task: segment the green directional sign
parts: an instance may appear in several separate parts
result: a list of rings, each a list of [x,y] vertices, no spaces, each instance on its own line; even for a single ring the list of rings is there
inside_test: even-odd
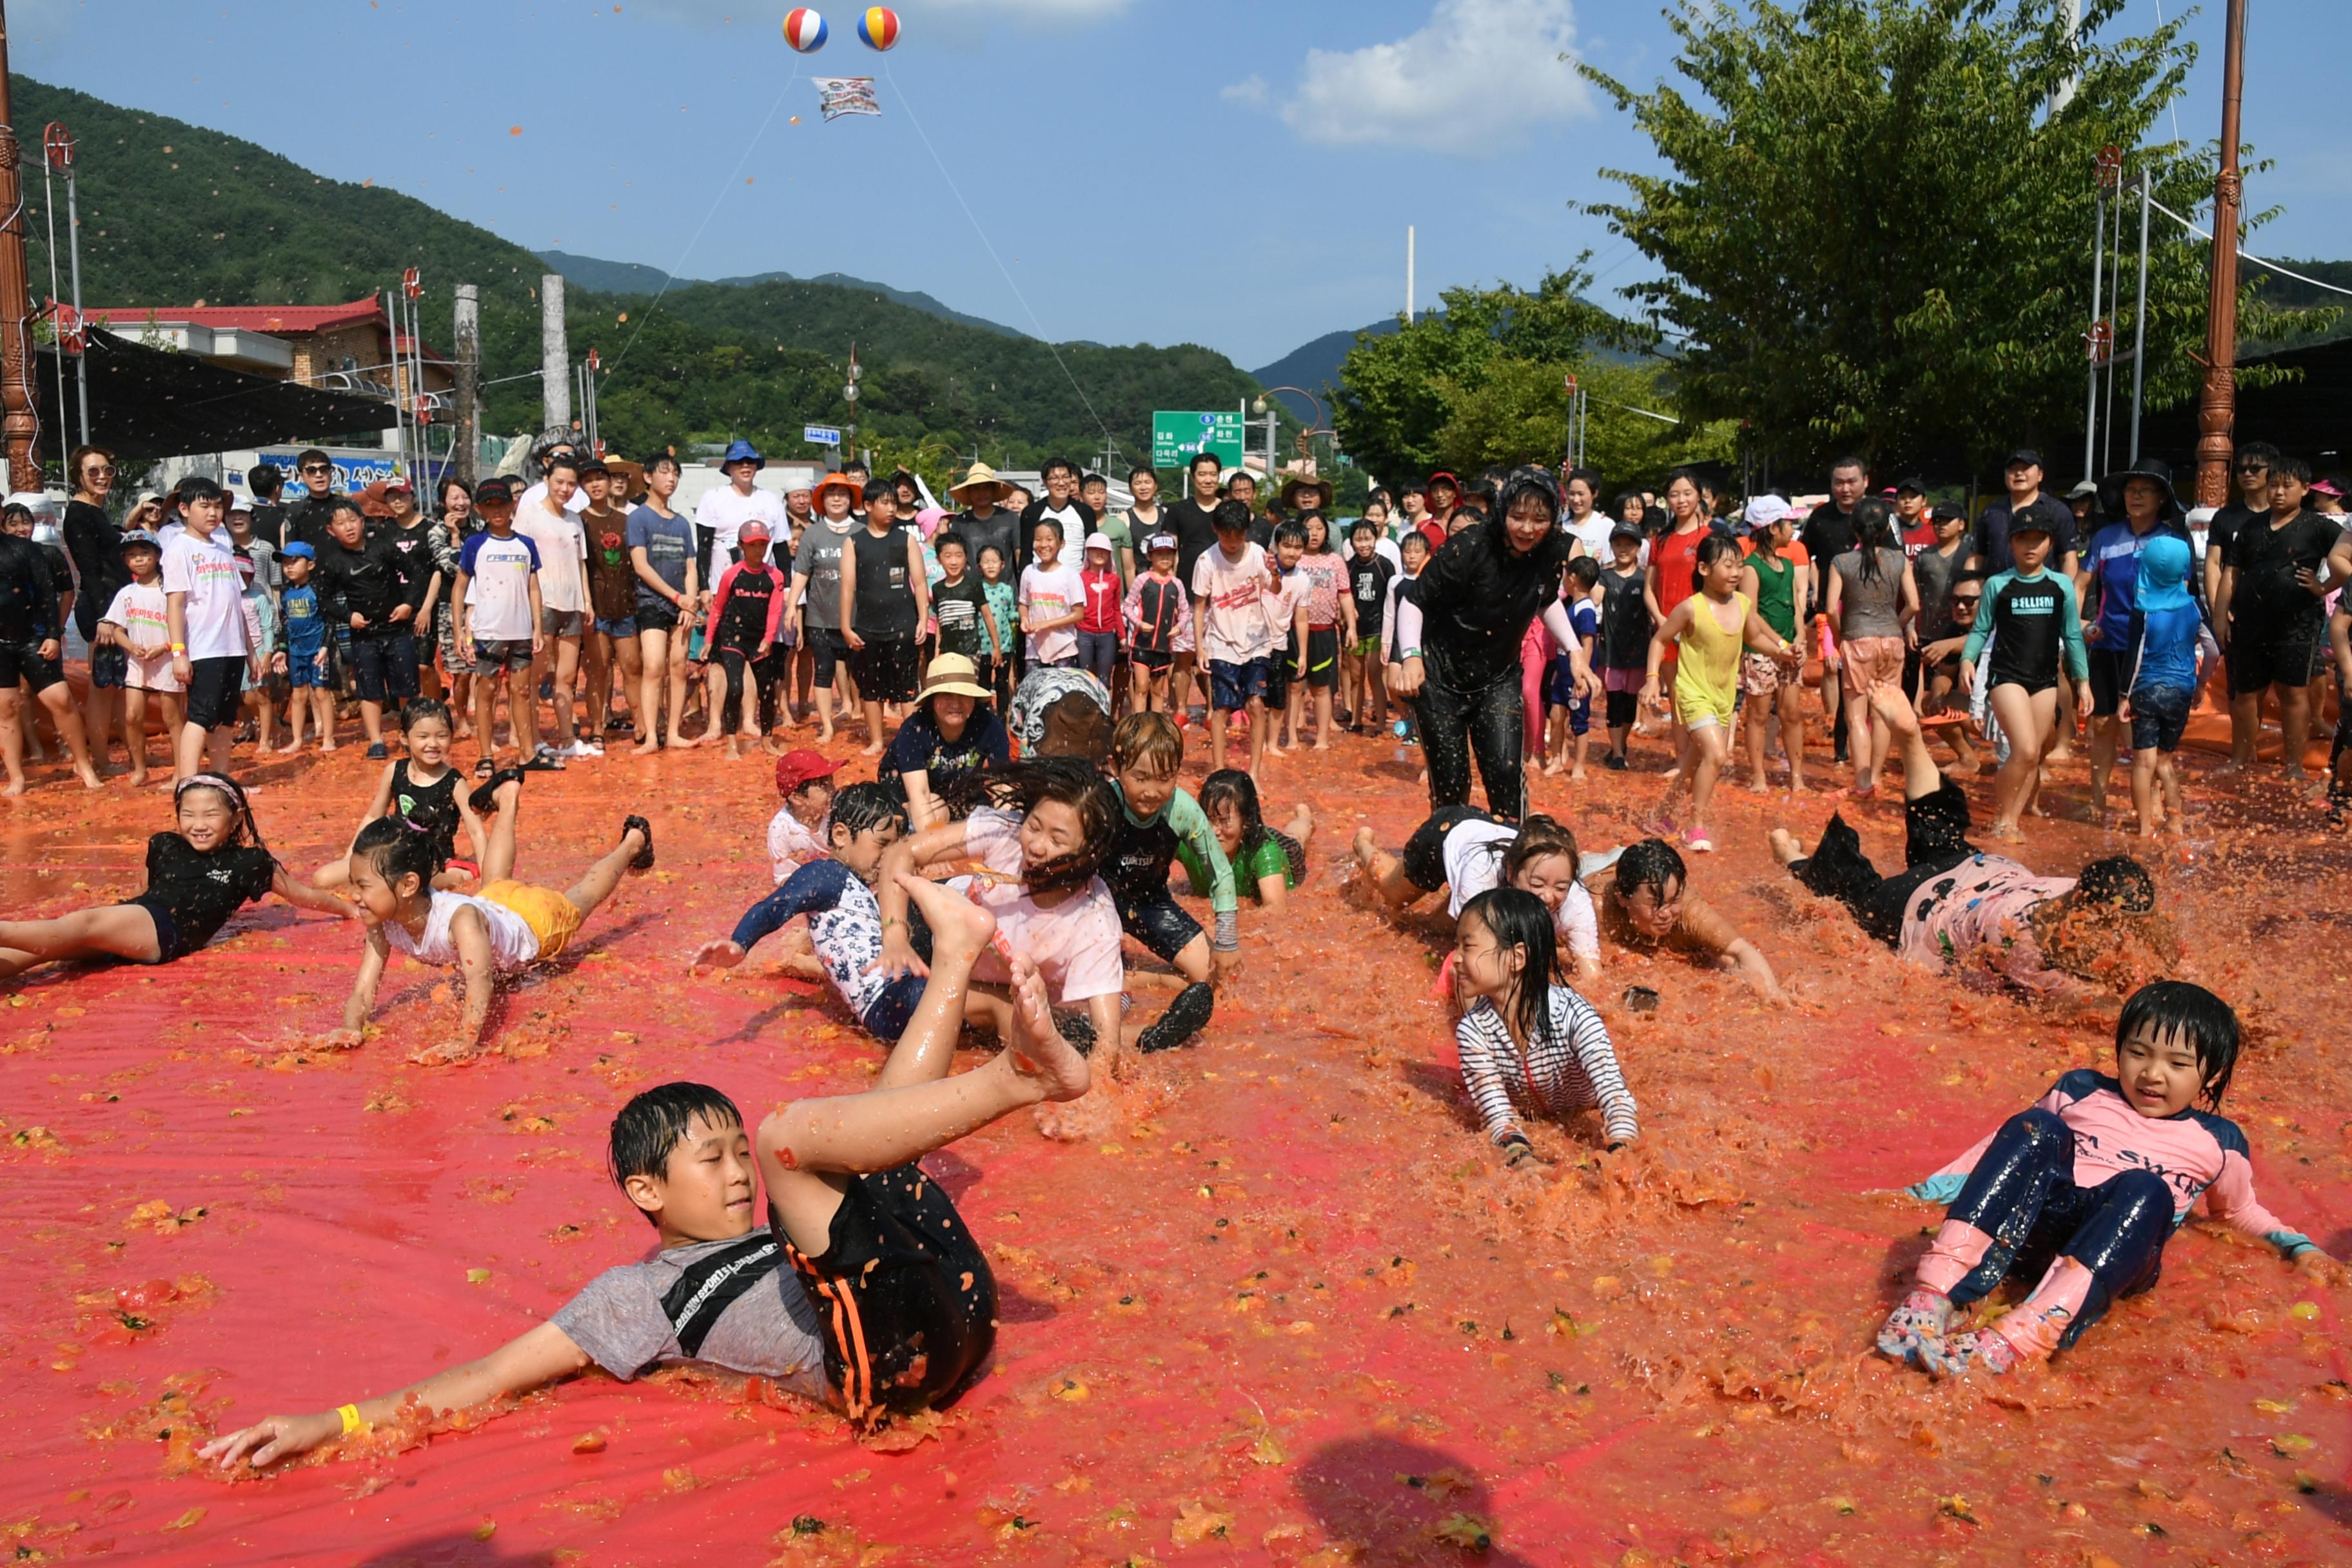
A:
[[[1206,449],[1218,457],[1223,467],[1239,467],[1244,450],[1243,419],[1238,411],[1155,411],[1153,416],[1152,466],[1157,468],[1179,468],[1188,464],[1194,454]]]

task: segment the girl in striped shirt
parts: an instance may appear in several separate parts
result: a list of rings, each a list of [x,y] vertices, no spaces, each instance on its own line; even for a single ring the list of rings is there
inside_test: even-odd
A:
[[[1625,1085],[1600,1016],[1561,980],[1552,915],[1532,893],[1508,887],[1482,891],[1464,906],[1457,929],[1454,975],[1464,1011],[1455,1031],[1464,1080],[1490,1136],[1515,1169],[1537,1158],[1516,1112],[1518,1102],[1552,1114],[1594,1107],[1601,1112],[1606,1146],[1613,1152],[1638,1138],[1636,1102]]]

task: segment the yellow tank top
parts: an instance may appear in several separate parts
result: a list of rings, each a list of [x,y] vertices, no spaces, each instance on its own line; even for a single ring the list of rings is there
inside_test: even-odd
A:
[[[1738,629],[1726,632],[1717,621],[1715,603],[1702,593],[1692,598],[1693,616],[1689,629],[1679,638],[1675,691],[1678,703],[1728,711],[1734,703],[1739,657],[1744,646],[1744,627],[1752,605],[1748,595],[1736,592],[1730,603],[1738,609]]]

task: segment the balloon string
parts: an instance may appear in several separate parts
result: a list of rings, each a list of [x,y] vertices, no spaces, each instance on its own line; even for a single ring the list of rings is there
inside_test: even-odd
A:
[[[692,255],[710,223],[793,86],[802,78],[788,75],[767,115],[743,149],[735,167],[719,190],[702,221],[652,300],[645,308],[621,352],[603,373],[609,378],[625,361],[661,300]]]
[[[899,96],[900,103],[939,170],[1005,282],[1031,321],[1038,340],[1044,342],[1108,442],[1111,437],[1108,428],[1007,268],[922,126],[885,55],[882,63],[884,72]]]

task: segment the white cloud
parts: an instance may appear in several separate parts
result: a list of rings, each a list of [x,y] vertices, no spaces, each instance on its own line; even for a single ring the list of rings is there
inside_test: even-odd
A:
[[[908,6],[947,14],[981,14],[998,18],[1041,22],[1096,22],[1126,12],[1130,0],[918,0],[918,5]]]
[[[1225,100],[1253,107],[1263,107],[1270,97],[1268,85],[1263,77],[1254,73],[1243,80],[1230,85],[1222,89],[1221,96]]]
[[[1347,52],[1309,50],[1296,88],[1280,109],[1283,120],[1306,141],[1328,146],[1390,145],[1465,155],[1495,153],[1522,143],[1533,125],[1591,114],[1592,97],[1572,65],[1574,36],[1571,0],[1438,0],[1426,26],[1404,38]]]

